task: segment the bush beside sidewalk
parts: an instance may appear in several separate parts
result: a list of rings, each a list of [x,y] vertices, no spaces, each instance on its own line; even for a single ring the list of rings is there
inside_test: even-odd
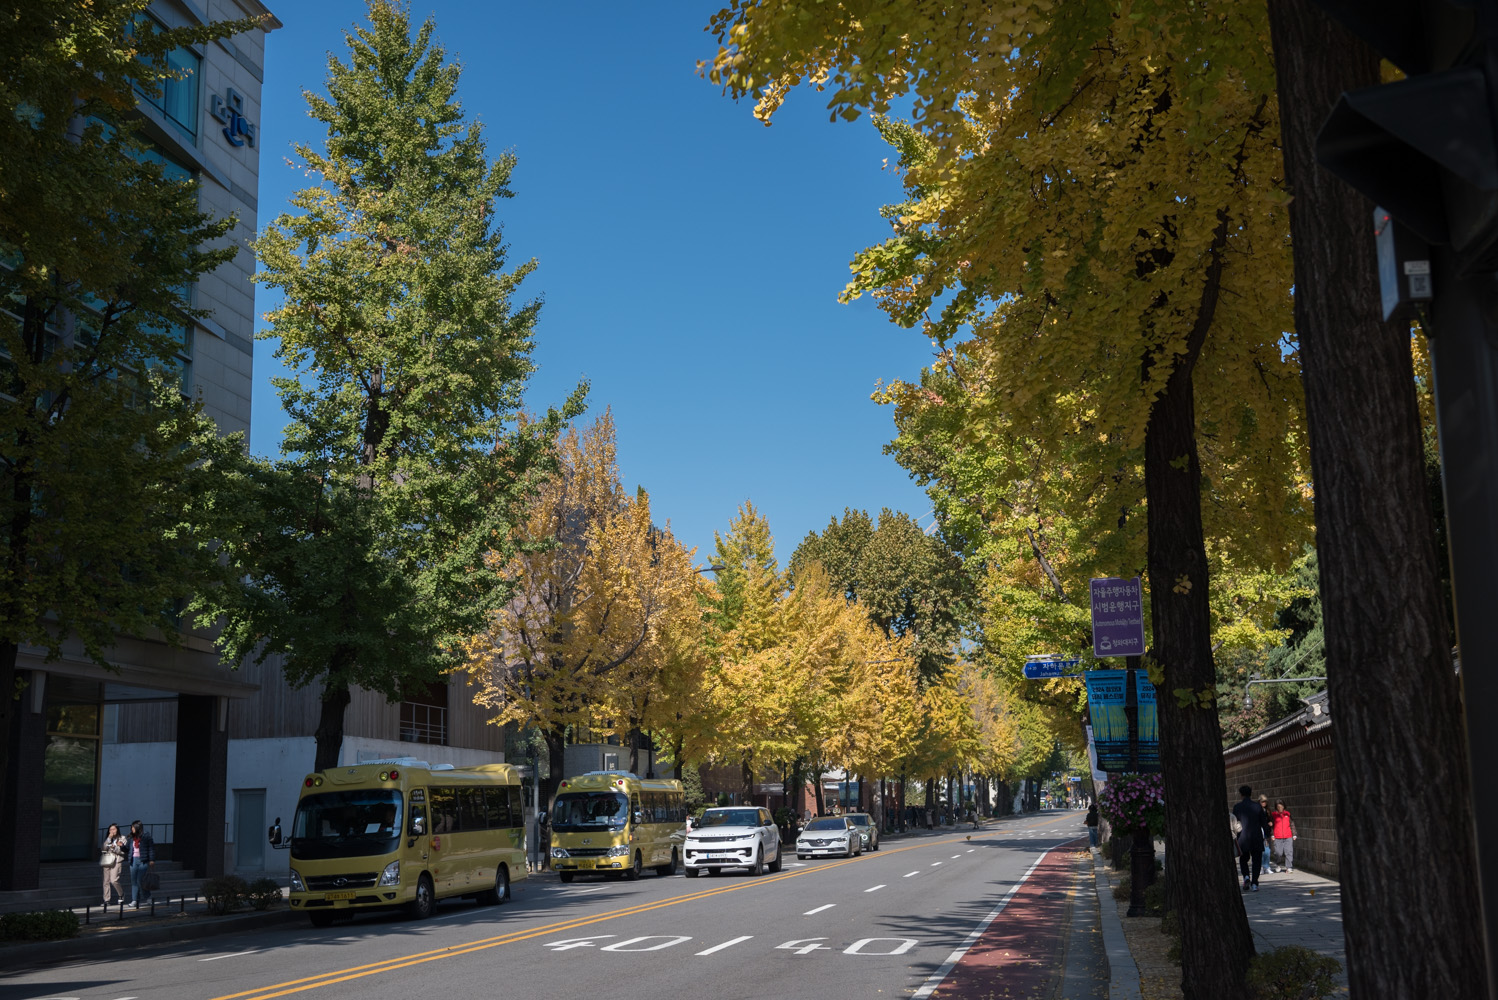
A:
[[[1287,945],[1299,945],[1336,960],[1344,969],[1335,979],[1335,996],[1346,996],[1345,946],[1340,908],[1340,887],[1337,882],[1304,872],[1263,874],[1259,892],[1246,894],[1244,900],[1256,950],[1260,956]],[[1122,874],[1109,869],[1105,855],[1093,848],[1093,863],[1106,932],[1110,913],[1121,927],[1128,947],[1129,961],[1112,963],[1109,1000],[1184,1000],[1179,963],[1170,955],[1176,939],[1161,931],[1161,917],[1127,917],[1128,900],[1116,901],[1113,891]]]

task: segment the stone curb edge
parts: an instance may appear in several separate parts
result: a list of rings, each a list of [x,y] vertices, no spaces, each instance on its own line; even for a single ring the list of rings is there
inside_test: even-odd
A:
[[[1112,894],[1112,881],[1105,865],[1101,863],[1099,850],[1092,847],[1089,851],[1092,861],[1104,947],[1110,969],[1109,1000],[1141,1000],[1141,989],[1139,972],[1128,945]]]
[[[252,931],[305,919],[304,914],[286,909],[279,909],[273,912],[255,913],[181,923],[167,921],[153,926],[140,928],[122,928],[116,931],[96,932],[65,940],[40,942],[21,942],[0,946],[0,964],[4,964],[9,972],[31,967],[54,964],[80,958],[93,957],[102,953],[165,943],[200,939],[241,931]]]

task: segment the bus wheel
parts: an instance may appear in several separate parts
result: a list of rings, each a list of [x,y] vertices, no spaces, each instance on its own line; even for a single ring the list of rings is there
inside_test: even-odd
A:
[[[558,873],[561,882],[566,883],[571,883],[576,873],[568,871],[562,871]]]
[[[478,901],[482,905],[498,905],[510,898],[510,882],[507,868],[502,862],[497,868],[494,888],[481,894]]]
[[[627,880],[633,881],[638,879],[643,871],[643,866],[642,857],[639,851],[635,851],[633,861],[630,868],[625,871],[624,876]]]
[[[334,920],[334,915],[332,912],[310,911],[308,915],[311,922],[314,927],[324,928],[330,926]]]
[[[673,847],[669,863],[665,865],[659,866],[655,869],[658,875],[662,877],[669,877],[675,874],[678,868],[679,863],[677,850]]]
[[[422,920],[429,918],[433,911],[435,903],[433,884],[429,875],[424,873],[419,877],[415,897],[407,906],[408,912],[413,919]]]

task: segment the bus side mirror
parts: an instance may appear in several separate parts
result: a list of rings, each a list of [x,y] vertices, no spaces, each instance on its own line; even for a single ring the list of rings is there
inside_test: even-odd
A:
[[[416,817],[412,819],[410,834],[412,836],[421,836],[424,832],[424,821],[422,817]]]
[[[643,811],[637,809],[634,813],[634,823],[641,824],[644,822],[644,816]]]

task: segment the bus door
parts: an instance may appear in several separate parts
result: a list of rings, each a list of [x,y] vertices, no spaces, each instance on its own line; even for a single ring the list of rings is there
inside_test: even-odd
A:
[[[431,867],[434,863],[431,859],[431,840],[432,834],[425,788],[415,788],[410,791],[403,868],[410,864],[412,871],[402,871],[402,881],[414,886],[419,870]]]

